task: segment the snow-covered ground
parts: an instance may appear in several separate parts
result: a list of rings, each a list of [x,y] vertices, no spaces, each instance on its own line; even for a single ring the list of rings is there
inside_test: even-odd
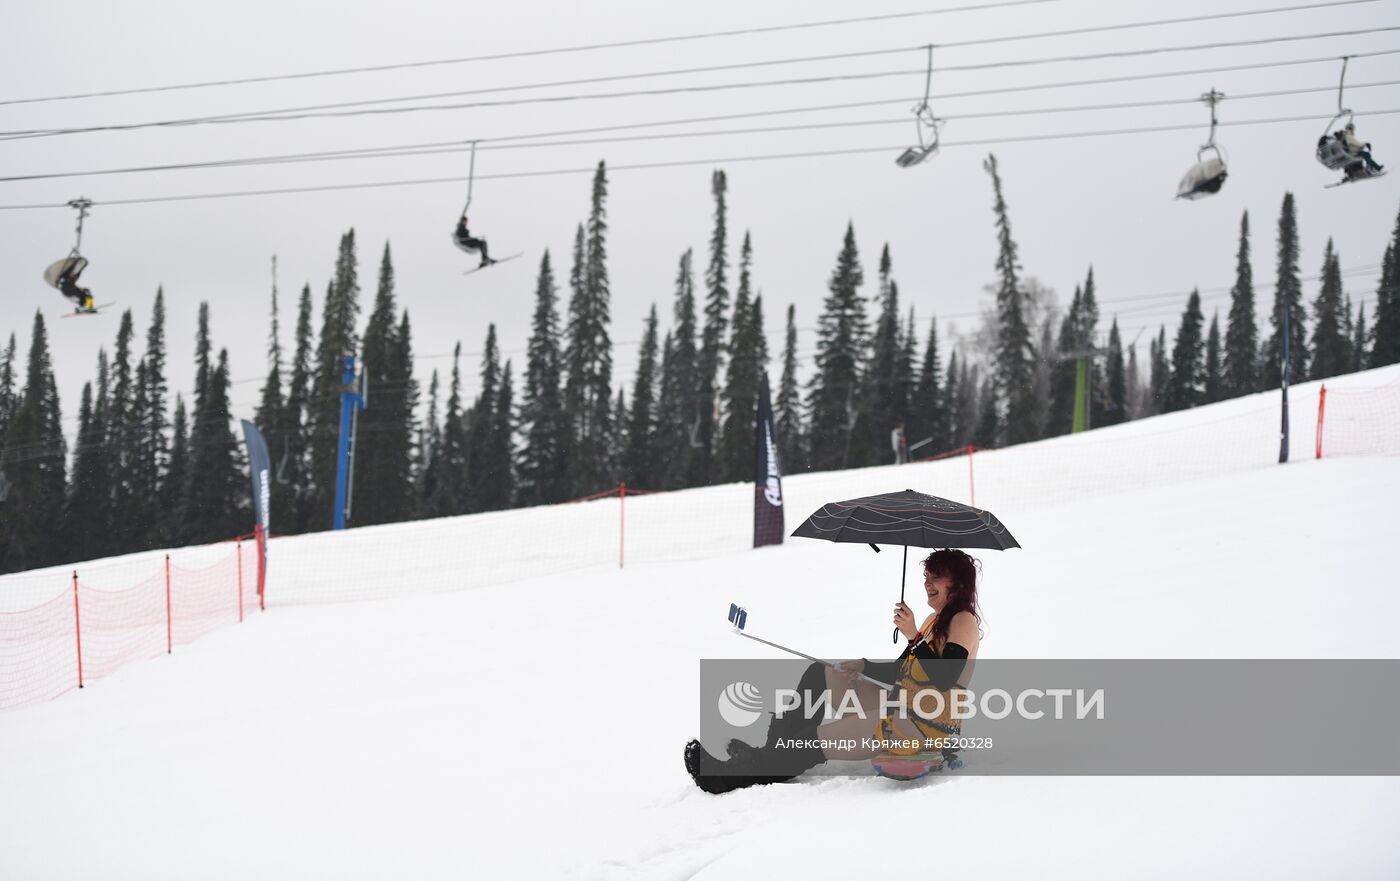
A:
[[[1393,778],[1028,778],[946,775],[911,784],[814,772],[796,782],[713,797],[696,791],[681,766],[681,746],[697,729],[698,659],[754,656],[754,644],[731,637],[723,614],[732,600],[748,606],[750,631],[822,656],[890,656],[889,611],[898,591],[899,555],[794,538],[781,547],[744,550],[749,520],[731,511],[749,487],[720,487],[628,501],[628,563],[616,568],[616,523],[588,505],[472,517],[274,541],[268,611],[163,658],[131,665],[77,693],[0,717],[0,879],[546,878],[838,879],[915,873],[964,878],[1400,878],[1400,780]],[[1273,397],[1255,397],[1092,434],[978,456],[978,500],[1006,522],[1024,549],[983,555],[984,658],[1400,657],[1400,603],[1392,561],[1400,457],[1311,459],[1315,390],[1295,388],[1295,460],[1285,467],[1267,465],[1277,442]],[[822,501],[909,487],[966,499],[966,461],[789,478],[788,531]],[[1264,417],[1263,462],[1244,468],[1232,458]],[[1400,377],[1395,369],[1345,379],[1354,387],[1384,385]],[[1056,463],[1102,462],[1101,481]],[[666,535],[686,522],[699,541]]]

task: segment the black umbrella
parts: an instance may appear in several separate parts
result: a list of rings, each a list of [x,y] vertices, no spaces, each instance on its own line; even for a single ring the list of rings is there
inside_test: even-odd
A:
[[[878,553],[880,543],[904,546],[904,569],[901,580],[901,603],[904,599],[908,547],[937,548],[975,548],[1001,550],[1021,546],[995,516],[987,511],[931,495],[906,490],[825,504],[793,531],[792,536],[868,544]]]

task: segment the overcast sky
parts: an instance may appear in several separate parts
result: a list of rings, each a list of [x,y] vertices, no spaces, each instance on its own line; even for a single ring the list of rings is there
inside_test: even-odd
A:
[[[73,432],[81,383],[93,377],[98,347],[112,348],[121,309],[130,308],[142,339],[157,285],[166,289],[171,385],[189,395],[198,302],[209,301],[216,346],[230,350],[235,416],[250,416],[265,372],[272,255],[278,255],[284,345],[290,347],[296,294],[309,282],[319,311],[341,233],[354,227],[359,245],[363,318],[368,318],[382,248],[392,244],[399,306],[410,309],[419,379],[450,368],[450,350],[461,340],[468,388],[474,390],[485,329],[493,321],[520,377],[540,254],[553,254],[563,308],[573,229],[588,213],[589,173],[488,180],[489,175],[703,160],[694,165],[610,173],[608,206],[615,381],[630,390],[644,315],[655,302],[667,327],[678,256],[690,247],[703,274],[712,219],[711,170],[728,171],[732,257],[746,229],[754,236],[754,283],[763,295],[776,375],[785,307],[796,304],[802,357],[811,359],[816,319],[847,221],[854,223],[872,297],[879,249],[888,241],[905,308],[914,306],[922,330],[936,314],[942,332],[971,329],[995,270],[992,193],[981,159],[996,150],[1024,271],[1055,290],[1064,304],[1093,265],[1105,331],[1115,313],[1128,342],[1166,323],[1171,338],[1190,289],[1201,286],[1206,313],[1227,310],[1241,212],[1250,211],[1260,320],[1267,323],[1279,205],[1286,190],[1298,199],[1304,275],[1317,275],[1328,236],[1339,250],[1348,293],[1373,311],[1379,263],[1400,206],[1400,177],[1324,190],[1337,176],[1314,161],[1313,147],[1336,107],[1340,55],[1400,49],[1400,31],[1087,61],[940,72],[936,68],[1400,26],[1396,0],[1222,21],[935,49],[932,109],[947,121],[942,154],[920,168],[898,169],[893,158],[916,138],[911,106],[923,95],[923,46],[1111,24],[1304,4],[1299,0],[1172,4],[1058,0],[1026,6],[603,50],[244,85],[0,106],[0,132],[107,125],[907,47],[897,54],[489,94],[437,104],[905,71],[900,75],[807,84],[312,120],[170,127],[0,141],[0,177],[473,139],[840,104],[856,107],[617,133],[644,134],[890,120],[893,124],[478,152],[472,221],[498,256],[522,252],[522,259],[473,275],[448,236],[466,197],[465,182],[104,207],[102,201],[467,175],[467,153],[0,182],[0,205],[57,204],[82,195],[97,201],[84,232],[85,284],[118,306],[104,316],[48,322],[66,426]],[[11,5],[0,28],[0,101],[513,52],[972,5],[992,0],[858,4],[566,2],[348,4],[250,0],[232,5],[150,2]],[[74,211],[0,209],[0,333],[26,348],[36,308],[52,320],[69,309],[40,273],[74,245]],[[1220,195],[1192,203],[1171,198],[1208,132],[1204,104],[1045,113],[1056,108],[1192,99],[1214,87],[1225,93],[1221,123],[1302,116],[1303,122],[1220,128],[1231,176]],[[1400,80],[1400,54],[1352,60],[1346,100],[1381,163],[1400,160],[1400,86],[1359,86]],[[958,98],[952,93],[1304,59],[1334,59],[1320,63]],[[1018,142],[1029,136],[1180,125],[1189,131]],[[870,147],[878,152],[767,161],[717,160]]]

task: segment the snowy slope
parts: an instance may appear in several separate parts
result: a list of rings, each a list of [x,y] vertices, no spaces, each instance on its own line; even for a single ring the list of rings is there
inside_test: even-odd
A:
[[[791,540],[782,547],[727,552],[750,528],[717,502],[732,486],[627,501],[640,532],[686,510],[699,537],[676,563],[632,558],[618,571],[612,528],[559,521],[556,510],[489,515],[494,545],[477,542],[482,517],[277,541],[269,610],[168,657],[134,665],[54,702],[0,715],[0,878],[109,878],[846,878],[908,871],[936,843],[940,871],[964,878],[1400,878],[1392,832],[1400,818],[1400,782],[1391,778],[987,778],[951,775],[911,785],[814,773],[798,782],[713,797],[697,792],[681,769],[680,745],[696,732],[698,658],[752,656],[755,646],[730,636],[722,615],[731,599],[748,605],[752,631],[822,656],[889,656],[889,609],[898,592],[900,557],[855,546]],[[1150,442],[1200,469],[1194,479],[1168,480],[1155,454],[1111,485],[1084,484],[1078,472],[1051,496],[1043,489],[1050,450],[1100,443],[1095,460],[1118,463],[1104,432],[995,453],[1005,487],[1035,486],[1027,501],[980,499],[1010,526],[1025,550],[984,554],[985,657],[1397,657],[1400,608],[1391,559],[1400,458],[1342,458],[1214,472],[1198,452],[1204,431],[1268,401],[1247,400],[1116,429],[1126,444]],[[787,481],[790,528],[819,501],[929,483],[945,464],[798,477]],[[350,596],[404,596],[320,605],[340,586]],[[1335,603],[1336,614],[1300,619],[1319,598]],[[1394,371],[1365,375],[1368,386],[1392,381]],[[1208,603],[1212,616],[1186,615]]]

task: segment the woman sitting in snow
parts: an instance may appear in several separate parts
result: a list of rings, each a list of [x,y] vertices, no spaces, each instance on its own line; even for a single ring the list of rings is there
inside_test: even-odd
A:
[[[844,740],[860,744],[866,739],[919,742],[958,736],[961,722],[953,717],[948,691],[968,685],[980,640],[976,601],[977,562],[962,550],[946,549],[933,552],[923,561],[927,602],[934,612],[916,627],[912,611],[903,601],[895,607],[894,623],[909,642],[901,656],[889,662],[851,661],[832,668],[814,662],[797,685],[805,706],[814,706],[823,688],[829,692],[831,707],[840,708],[852,690],[862,713],[848,713],[823,725],[820,717],[809,719],[799,710],[772,719],[764,747],[754,747],[738,739],[729,741],[727,762],[712,757],[696,739],[686,745],[684,764],[700,789],[716,794],[754,785],[786,781],[830,759],[853,760],[874,758],[877,751],[863,746],[847,749],[814,746],[783,746],[789,740],[833,743]],[[905,716],[895,712],[880,718],[881,689],[857,676],[860,672],[878,681],[893,683],[905,696],[911,711]],[[942,710],[936,717],[926,718],[914,711],[919,704],[939,706],[937,701],[916,702],[913,695],[930,689],[943,693]],[[898,755],[918,753],[921,748],[891,750]]]

